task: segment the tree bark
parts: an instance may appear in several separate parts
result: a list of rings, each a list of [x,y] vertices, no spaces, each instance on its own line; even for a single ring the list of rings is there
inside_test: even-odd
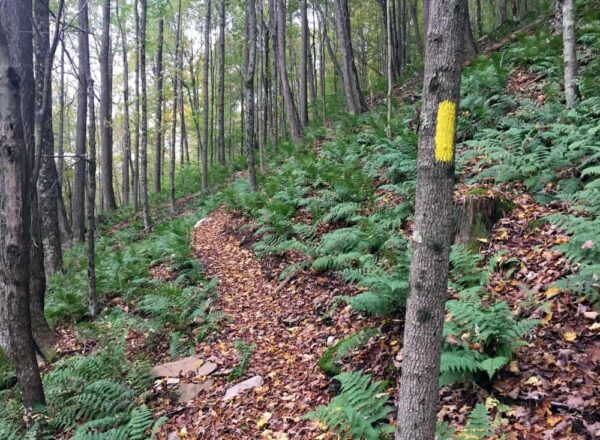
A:
[[[563,4],[564,0],[554,0],[554,11],[553,30],[555,34],[559,34],[563,33]]]
[[[469,9],[467,4],[465,19],[464,35],[465,47],[465,52],[468,58],[472,58],[478,53],[478,49],[474,39],[470,17]]]
[[[255,0],[246,0],[246,58],[245,86],[246,100],[246,122],[245,126],[246,134],[246,141],[247,161],[249,173],[249,181],[251,190],[256,192],[257,188],[254,153],[254,145],[255,135],[254,131],[255,115],[254,78],[255,74],[256,54],[256,15]]]
[[[307,10],[307,0],[300,0],[301,41],[300,39],[301,49],[300,72],[299,114],[300,122],[302,127],[306,126],[308,122],[308,67],[309,45],[309,36]]]
[[[88,175],[87,198],[87,228],[86,232],[87,250],[88,303],[88,312],[93,320],[98,316],[99,309],[96,286],[95,253],[95,209],[96,187],[96,129],[93,79],[91,73],[88,52],[87,56],[88,62],[88,108],[89,158],[87,162]]]
[[[292,140],[295,144],[300,143],[302,139],[301,128],[298,112],[290,86],[287,70],[287,66],[285,28],[286,25],[285,20],[286,13],[285,4],[285,0],[277,0],[277,9],[276,13],[277,19],[277,66],[283,93],[284,102],[287,112],[287,117],[291,132]]]
[[[87,131],[87,75],[85,67],[85,47],[88,43],[87,35],[85,31],[87,24],[87,16],[88,4],[87,0],[79,0],[78,6],[79,10],[78,19],[78,24],[79,28],[78,35],[79,50],[78,71],[77,111],[76,140],[76,146],[75,153],[77,157],[74,168],[74,175],[72,201],[72,219],[73,237],[76,242],[83,242],[85,238],[85,195],[86,179],[85,175],[86,165],[85,157],[86,153]]]
[[[466,0],[431,0],[430,12],[435,21],[429,28],[426,44],[426,53],[421,124],[419,137],[417,191],[413,240],[413,255],[410,274],[410,292],[406,309],[402,371],[398,408],[398,418],[396,438],[402,440],[429,440],[434,438],[438,397],[438,386],[445,298],[447,291],[450,249],[453,225],[454,153],[456,108],[460,97],[460,82],[465,16]]]
[[[19,72],[25,68],[32,69],[32,63],[27,67],[14,62],[20,52],[14,35],[18,35],[19,39],[31,41],[31,30],[17,28],[9,45],[9,23],[23,23],[22,18],[31,19],[31,2],[25,1],[19,4],[5,0],[0,0],[0,76],[0,349],[6,353],[16,367],[18,380],[26,413],[30,415],[35,405],[45,405],[45,399],[39,370],[35,354],[35,344],[32,334],[29,307],[30,244],[31,240],[30,231],[31,224],[30,211],[31,191],[30,160],[21,113],[21,84],[22,76]],[[29,75],[33,78],[32,70]]]
[[[343,85],[346,98],[346,109],[349,113],[356,114],[364,112],[367,108],[361,93],[354,57],[351,38],[349,9],[347,0],[334,0],[337,36],[341,45],[340,50],[342,57],[341,69]]]
[[[148,200],[148,184],[147,180],[148,168],[148,157],[147,153],[148,137],[148,126],[147,115],[148,111],[147,94],[146,57],[146,37],[147,15],[147,0],[140,0],[141,9],[140,22],[140,65],[141,87],[141,134],[140,157],[141,166],[140,173],[140,188],[144,228],[145,230],[149,230],[151,224]]]
[[[139,206],[140,183],[139,160],[140,138],[140,52],[140,27],[139,4],[139,0],[134,0],[135,36],[136,69],[135,74],[135,115],[134,138],[134,150],[133,185],[133,190],[134,210],[138,212]]]
[[[178,101],[177,90],[179,89],[178,84],[178,79],[181,72],[176,70],[173,76],[173,116],[171,138],[169,180],[169,203],[171,212],[175,213],[175,176],[176,154],[176,139],[177,119]],[[175,54],[174,59],[177,64],[179,57],[181,33],[181,0],[178,0],[178,10],[175,41]],[[194,118],[196,121],[196,117],[194,114]]]
[[[157,51],[156,66],[157,88],[157,98],[155,114],[156,134],[154,181],[154,191],[158,194],[161,190],[162,164],[163,132],[162,110],[163,104],[163,43],[164,21],[162,17],[158,21],[158,32]]]
[[[565,95],[567,109],[574,107],[578,100],[577,73],[576,39],[575,24],[575,0],[563,0],[563,24],[562,28],[563,34],[563,49],[564,71]]]
[[[100,105],[100,126],[101,148],[102,191],[103,209],[108,212],[117,208],[113,184],[113,132],[112,109],[112,67],[111,44],[110,30],[111,14],[111,0],[103,0],[102,40],[100,58],[100,74],[101,82]]]
[[[225,27],[226,23],[225,6],[225,0],[220,0],[220,20],[219,43],[219,88],[218,86],[219,102],[218,129],[218,161],[221,166],[225,166],[225,118],[224,114],[225,104]]]
[[[204,35],[204,42],[205,46],[204,55],[203,99],[204,113],[203,138],[201,152],[201,170],[202,174],[201,179],[201,189],[204,194],[208,191],[208,153],[209,131],[209,74],[211,47],[210,43],[211,23],[211,0],[207,0],[206,25]]]
[[[120,19],[118,7],[119,5],[118,0],[116,1],[117,11],[117,16],[121,37],[122,48],[123,68],[123,88],[124,112],[123,117],[124,121],[123,131],[123,147],[122,180],[122,196],[124,205],[129,205],[130,201],[130,188],[129,169],[131,161],[131,138],[130,125],[129,102],[129,64],[128,55],[127,34]]]
[[[45,252],[45,267],[50,274],[62,270],[63,264],[61,240],[58,213],[59,182],[54,157],[54,135],[52,125],[52,80],[51,75],[54,56],[58,41],[53,40],[52,48],[50,47],[49,8],[48,2],[43,0],[36,0],[34,11],[38,31],[34,33],[36,84],[36,123],[38,135],[36,139],[40,165],[37,183],[37,187],[42,229],[43,245]],[[62,5],[58,14],[62,15]]]

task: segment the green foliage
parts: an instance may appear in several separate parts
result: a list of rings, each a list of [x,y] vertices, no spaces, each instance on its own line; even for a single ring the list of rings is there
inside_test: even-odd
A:
[[[483,440],[494,434],[487,410],[484,404],[478,403],[468,416],[466,426],[457,433],[455,429],[445,422],[437,423],[435,440],[449,440],[453,439],[460,440]]]
[[[341,373],[334,378],[341,383],[341,392],[327,406],[320,406],[308,414],[307,418],[320,421],[326,425],[328,429],[344,438],[355,439],[379,440],[383,434],[393,434],[393,428],[386,423],[389,415],[393,410],[389,403],[389,396],[385,391],[385,386],[382,382],[372,383],[370,375],[364,375],[358,372]]]
[[[352,352],[364,345],[373,337],[380,334],[378,330],[373,328],[361,330],[354,334],[341,339],[325,350],[318,363],[319,368],[326,374],[329,376],[335,376],[341,373],[340,363]]]
[[[490,381],[496,373],[510,361],[515,350],[523,344],[522,337],[538,323],[534,320],[517,320],[505,301],[493,303],[484,300],[484,287],[488,279],[490,268],[478,267],[481,257],[462,246],[453,246],[450,259],[452,264],[451,278],[453,287],[461,290],[458,298],[446,302],[446,309],[450,318],[446,320],[443,332],[444,339],[440,373],[440,384],[445,385],[469,380],[478,381],[484,373]]]
[[[254,344],[248,344],[241,340],[239,340],[234,343],[235,348],[238,352],[238,365],[234,367],[228,377],[228,381],[233,381],[242,377],[249,363],[251,355],[255,348],[256,348]]]

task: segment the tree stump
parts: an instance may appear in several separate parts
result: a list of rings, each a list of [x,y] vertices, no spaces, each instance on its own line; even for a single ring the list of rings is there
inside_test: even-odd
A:
[[[482,239],[485,239],[491,232],[493,225],[509,211],[512,209],[512,203],[505,198],[497,194],[490,194],[482,188],[481,191],[472,191],[468,193],[464,200],[456,204],[454,212],[455,220],[454,243],[464,245],[474,250],[478,250]]]

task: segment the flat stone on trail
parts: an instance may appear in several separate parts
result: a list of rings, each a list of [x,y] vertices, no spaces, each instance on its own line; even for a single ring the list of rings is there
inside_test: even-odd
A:
[[[239,383],[229,388],[226,392],[223,398],[224,401],[228,401],[236,397],[244,391],[262,386],[264,382],[262,376],[257,375],[249,379]]]
[[[151,376],[156,377],[179,377],[180,374],[186,376],[191,373],[195,376],[207,376],[217,369],[217,364],[210,362],[205,362],[201,359],[196,357],[187,357],[180,360],[155,366],[150,372]]]
[[[188,383],[180,385],[179,390],[179,403],[185,403],[190,401],[194,399],[200,392],[205,391],[209,391],[214,384],[214,380],[210,379],[200,383]]]

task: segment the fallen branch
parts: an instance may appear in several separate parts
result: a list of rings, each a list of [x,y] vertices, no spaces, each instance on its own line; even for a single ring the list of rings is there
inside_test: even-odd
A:
[[[306,268],[306,265],[312,263],[313,259],[312,257],[309,257],[300,263],[298,267],[281,282],[277,287],[274,292],[274,294],[279,294],[293,279],[297,277],[300,272]]]

